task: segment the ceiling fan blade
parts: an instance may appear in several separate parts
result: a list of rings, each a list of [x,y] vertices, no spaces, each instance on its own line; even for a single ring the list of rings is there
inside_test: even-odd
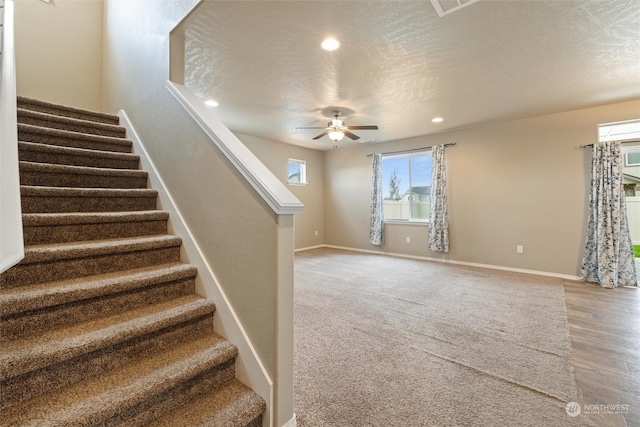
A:
[[[329,133],[328,129],[327,131],[324,132],[317,136],[311,139],[315,140],[319,139],[323,137]]]
[[[348,126],[347,129],[352,130],[378,130],[378,126],[376,125],[364,125],[362,126]]]
[[[344,131],[344,135],[348,137],[353,140],[356,140],[360,138],[360,137],[348,131]]]
[[[298,127],[295,129],[322,129],[326,129],[326,127]]]

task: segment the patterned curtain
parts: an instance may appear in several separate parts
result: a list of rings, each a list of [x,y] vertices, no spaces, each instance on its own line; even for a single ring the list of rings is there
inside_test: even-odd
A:
[[[606,288],[614,288],[618,286],[638,286],[636,275],[632,244],[628,227],[625,200],[622,182],[622,156],[619,142],[606,142],[593,146],[590,203],[590,208],[585,249],[580,274],[581,278],[586,281],[597,283]]]
[[[379,152],[373,155],[373,163],[372,184],[370,210],[370,242],[372,245],[381,246],[384,241],[384,226],[383,203],[382,169],[382,156]]]
[[[440,145],[432,147],[432,178],[430,202],[429,243],[429,248],[433,251],[448,252],[449,248],[448,226],[447,187],[447,180],[445,154],[445,149],[444,145]]]

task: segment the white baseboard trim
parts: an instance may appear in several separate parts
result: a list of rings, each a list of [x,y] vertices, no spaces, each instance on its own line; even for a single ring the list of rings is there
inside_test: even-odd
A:
[[[296,416],[295,412],[294,414],[291,420],[290,420],[281,427],[296,427],[297,425]]]
[[[301,248],[295,249],[294,252],[299,252],[308,250],[321,248],[323,247],[327,247],[327,245],[324,245],[320,244],[322,245],[317,245]]]
[[[207,297],[215,301],[216,309],[214,316],[214,327],[217,333],[227,338],[238,347],[239,355],[236,359],[236,377],[259,394],[267,402],[267,409],[264,415],[265,425],[273,426],[273,383],[261,362],[258,355],[212,270],[185,221],[148,154],[142,142],[125,112],[121,110],[118,114],[120,118],[120,125],[125,127],[128,138],[132,140],[134,153],[140,156],[140,162],[143,169],[148,172],[149,181],[153,189],[158,191],[158,202],[161,208],[170,214],[169,222],[170,232],[182,237],[181,259],[197,267],[196,288]]]
[[[495,270],[508,271],[520,273],[559,278],[561,279],[575,281],[582,281],[582,279],[578,276],[535,270],[524,269],[495,265],[484,264],[453,260],[403,254],[363,249],[333,245],[327,245],[325,244],[312,247],[299,249],[299,251],[314,249],[324,247],[344,250],[390,256],[428,261],[438,262],[450,264],[468,266]]]

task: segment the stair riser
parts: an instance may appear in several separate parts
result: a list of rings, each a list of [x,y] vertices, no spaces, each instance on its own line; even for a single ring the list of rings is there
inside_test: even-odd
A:
[[[117,252],[103,255],[91,256],[80,258],[63,259],[51,262],[19,264],[4,272],[0,277],[0,285],[7,288],[12,288],[27,285],[87,276],[174,262],[178,262],[180,258],[180,248],[175,246],[143,250],[132,252]]]
[[[20,185],[59,187],[96,188],[132,189],[137,188],[147,188],[147,176],[141,176],[96,175],[92,174],[70,174],[32,170],[34,171],[28,171],[20,170]]]
[[[178,384],[170,390],[131,408],[129,410],[120,412],[116,416],[103,421],[100,425],[106,427],[119,427],[124,425],[134,427],[143,427],[150,422],[171,412],[186,404],[200,394],[227,383],[235,378],[235,360],[231,359],[213,368],[200,374],[188,381]]]
[[[133,289],[129,291],[99,297],[22,313],[2,318],[0,336],[2,340],[8,340],[16,338],[36,335],[55,328],[70,326],[85,321],[116,314],[124,310],[133,309],[179,297],[195,293],[195,278],[183,280],[158,283],[147,287]]]
[[[22,195],[22,207],[23,213],[53,213],[76,212],[98,212],[133,211],[156,210],[156,197],[92,197],[88,196],[70,197],[56,197],[26,196]]]
[[[19,160],[37,163],[44,163],[65,165],[78,166],[107,168],[118,169],[128,169],[135,170],[139,169],[139,161],[137,158],[127,159],[123,159],[74,154],[55,153],[36,151],[23,148],[19,147]]]
[[[114,125],[119,125],[119,117],[108,116],[101,114],[92,114],[89,112],[85,112],[81,110],[69,108],[60,108],[55,105],[39,102],[29,101],[19,98],[17,102],[17,107],[33,111],[66,117],[97,122]]]
[[[154,235],[167,233],[167,220],[155,220],[153,221],[133,221],[93,224],[74,224],[39,226],[25,226],[23,232],[25,244],[29,245],[59,243],[79,241],[85,241],[116,238]]]
[[[45,144],[49,145],[105,151],[114,152],[131,153],[132,149],[132,143],[126,140],[122,140],[115,143],[112,141],[105,141],[80,134],[74,135],[58,135],[48,132],[38,132],[33,129],[26,130],[18,127],[18,140],[21,141]]]
[[[87,125],[82,124],[68,123],[62,121],[52,120],[44,120],[40,118],[26,116],[18,112],[18,123],[50,128],[88,134],[120,138],[124,138],[126,135],[126,129],[119,127],[112,128]]]
[[[186,337],[197,338],[213,331],[213,318],[211,314],[158,331],[154,333],[135,338],[85,355],[58,363],[52,360],[50,365],[44,368],[8,379],[0,383],[2,398],[0,405],[2,409],[45,394],[77,382],[87,377],[94,376],[138,360],[146,354],[153,354],[159,352],[164,348],[182,341]]]

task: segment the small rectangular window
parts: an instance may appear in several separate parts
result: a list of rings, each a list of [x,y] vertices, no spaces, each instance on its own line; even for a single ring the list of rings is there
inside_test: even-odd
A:
[[[307,184],[306,175],[306,162],[302,160],[289,159],[288,164],[288,184]]]
[[[626,152],[624,153],[625,157],[625,165],[623,165],[627,167],[636,166],[640,166],[640,151],[636,152],[633,152],[629,151],[631,152]]]

